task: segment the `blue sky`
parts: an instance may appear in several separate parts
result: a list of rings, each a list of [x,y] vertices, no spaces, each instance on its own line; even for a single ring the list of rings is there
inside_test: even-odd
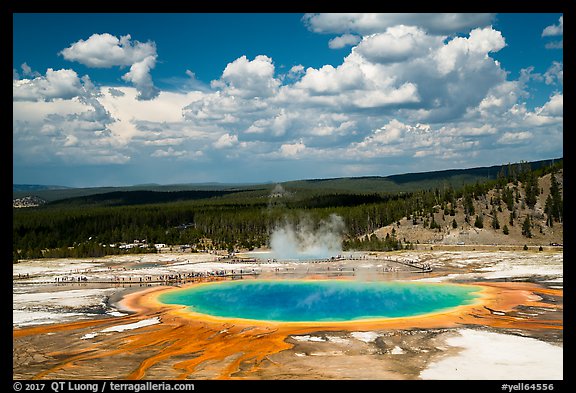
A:
[[[174,14],[24,14],[13,14],[13,183],[56,184],[71,186],[131,185],[144,183],[243,182],[283,181],[296,179],[395,174],[502,164],[509,162],[563,157],[563,14],[544,13],[500,14],[307,14],[288,13]]]

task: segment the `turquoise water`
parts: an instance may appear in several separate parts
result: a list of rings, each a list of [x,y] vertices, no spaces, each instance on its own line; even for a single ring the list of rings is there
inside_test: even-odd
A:
[[[230,281],[200,285],[185,289],[170,291],[159,296],[159,300],[166,304],[184,305],[194,312],[220,317],[285,322],[333,322],[363,319],[405,317],[435,312],[474,302],[478,295],[479,287],[448,284],[427,284],[408,282],[368,282],[329,280],[321,281],[287,280],[251,280],[247,281]]]

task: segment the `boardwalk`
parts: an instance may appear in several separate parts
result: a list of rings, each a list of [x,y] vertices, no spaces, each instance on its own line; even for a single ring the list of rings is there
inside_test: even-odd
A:
[[[383,258],[387,261],[389,261],[402,264],[410,267],[415,268],[422,272],[431,272],[433,269],[430,263],[424,262],[422,262],[418,260],[414,260],[407,258],[400,258],[394,259],[390,257]]]
[[[213,278],[231,278],[247,276],[256,276],[261,273],[254,270],[249,270],[237,269],[239,270],[195,273],[180,274],[162,275],[155,276],[151,275],[138,276],[105,278],[89,279],[86,277],[64,277],[67,279],[62,279],[58,276],[52,281],[30,281],[19,278],[13,280],[18,280],[18,284],[39,285],[53,284],[62,285],[91,284],[112,284],[116,285],[133,284],[179,284]]]

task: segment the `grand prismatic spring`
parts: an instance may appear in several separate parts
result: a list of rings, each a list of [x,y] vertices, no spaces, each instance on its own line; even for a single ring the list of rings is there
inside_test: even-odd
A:
[[[338,322],[369,319],[407,317],[445,310],[453,307],[471,303],[478,297],[474,294],[482,288],[469,285],[437,284],[430,284],[403,282],[369,282],[334,280],[288,280],[284,281],[262,280],[250,280],[203,284],[181,290],[176,290],[160,295],[158,299],[163,303],[185,305],[192,312],[226,318],[288,322]]]

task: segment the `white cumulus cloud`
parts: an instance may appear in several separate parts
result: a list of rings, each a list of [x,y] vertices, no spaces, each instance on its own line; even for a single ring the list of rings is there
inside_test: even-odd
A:
[[[552,25],[548,26],[543,30],[541,35],[542,37],[563,35],[563,16],[560,16],[559,21],[557,25]]]
[[[63,50],[59,53],[67,60],[75,61],[92,68],[109,68],[115,66],[123,67],[130,66],[130,70],[121,78],[133,84],[139,91],[138,100],[149,100],[158,97],[159,90],[154,86],[150,72],[155,66],[157,58],[156,46],[154,42],[146,42],[132,41],[130,35],[126,35],[119,38],[108,33],[91,35],[87,40],[79,40]]]
[[[82,81],[74,70],[70,69],[66,69],[54,70],[50,67],[46,72],[45,76],[38,76],[32,79],[13,80],[13,100],[19,100],[36,101],[41,100],[68,99],[85,94]]]
[[[536,113],[540,115],[561,117],[563,114],[563,94],[557,93],[551,97],[549,101],[545,103],[542,107],[536,109]]]
[[[125,81],[132,82],[138,91],[139,92],[138,99],[143,100],[149,100],[158,96],[159,90],[155,87],[151,77],[150,72],[155,66],[156,60],[156,56],[149,56],[139,62],[135,63],[130,67],[130,71],[122,77]]]
[[[550,37],[563,36],[563,16],[560,16],[559,21],[557,25],[551,25],[546,27],[542,32],[541,37]],[[563,40],[547,42],[545,45],[545,49],[563,49]]]
[[[532,139],[533,136],[531,132],[525,131],[521,131],[517,132],[506,132],[499,138],[497,142],[501,144],[513,144],[522,143],[528,140]]]
[[[280,148],[279,152],[282,157],[289,158],[295,158],[299,156],[300,154],[306,150],[306,145],[300,140],[299,142],[282,144]]]
[[[93,34],[86,40],[80,40],[72,44],[60,52],[66,60],[78,62],[89,67],[98,68],[109,68],[115,66],[128,66],[141,61],[150,56],[156,56],[156,45],[152,42],[142,43],[138,41],[131,42],[131,35],[121,36],[119,38],[108,33],[101,34]]]
[[[216,142],[214,142],[213,146],[217,149],[231,148],[232,147],[238,144],[238,136],[236,135],[231,135],[227,133],[222,135],[221,135]]]
[[[314,14],[304,14],[303,22],[310,30],[319,33],[345,33],[356,32],[363,35],[376,33],[384,31],[389,27],[400,25],[418,26],[431,33],[438,34],[450,34],[458,32],[467,32],[472,28],[489,26],[496,15],[487,13],[362,13],[326,13]]]
[[[328,44],[329,48],[334,49],[339,49],[347,46],[356,45],[361,39],[361,37],[357,35],[347,33],[340,36],[338,36],[330,40]]]
[[[431,49],[439,47],[442,43],[444,37],[427,35],[424,31],[416,27],[412,26],[399,25],[390,27],[383,33],[377,33],[364,37],[355,50],[361,55],[371,62],[379,63],[398,62],[423,56],[427,54]]]
[[[481,61],[487,57],[488,53],[493,52],[497,52],[506,46],[505,40],[500,32],[490,27],[486,28],[471,30],[468,38],[464,37],[457,37],[453,39],[437,51],[435,58],[437,65],[439,71],[444,74],[460,69],[462,65]]]
[[[259,97],[264,98],[273,95],[276,91],[281,82],[274,77],[275,67],[270,57],[262,55],[258,55],[251,61],[245,56],[240,57],[227,65],[223,72],[220,80],[211,82],[213,87],[226,89],[227,94],[244,98],[250,98]]]

